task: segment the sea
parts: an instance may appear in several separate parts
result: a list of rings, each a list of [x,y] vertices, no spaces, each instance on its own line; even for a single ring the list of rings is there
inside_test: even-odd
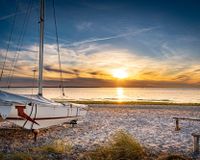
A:
[[[198,88],[123,88],[119,87],[117,88],[65,88],[65,96],[62,96],[62,93],[60,88],[44,88],[43,90],[43,94],[46,98],[55,99],[66,99],[70,100],[89,101],[117,101],[121,102],[126,101],[134,101],[155,102],[162,102],[183,103],[200,103],[200,89]],[[37,94],[37,88],[11,88],[9,89],[3,88],[0,89],[6,91],[13,93],[22,94]]]

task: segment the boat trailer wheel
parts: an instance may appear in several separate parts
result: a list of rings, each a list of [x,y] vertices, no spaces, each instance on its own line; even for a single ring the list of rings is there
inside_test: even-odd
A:
[[[71,124],[72,128],[73,127],[77,124],[77,120],[71,120],[69,124]]]

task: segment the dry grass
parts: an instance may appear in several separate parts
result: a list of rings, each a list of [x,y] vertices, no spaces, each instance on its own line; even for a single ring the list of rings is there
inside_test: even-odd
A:
[[[61,154],[70,154],[72,149],[72,146],[69,144],[64,143],[62,140],[57,140],[52,143],[48,145],[43,146],[35,148],[33,148],[33,151],[44,152],[50,153]]]
[[[107,145],[100,147],[95,150],[84,154],[83,157],[79,158],[82,160],[140,160],[145,159],[146,155],[145,151],[144,150],[138,142],[130,135],[124,132],[120,131],[114,135],[108,143]]]
[[[68,144],[67,144],[60,140],[57,140],[52,143],[51,144],[39,147],[37,147],[30,149],[30,153],[19,152],[9,153],[6,154],[0,153],[0,160],[47,160],[62,159],[68,157],[70,157],[69,156],[71,152],[72,146]]]
[[[175,155],[163,154],[159,156],[157,155],[152,155],[148,154],[148,150],[146,150],[129,134],[122,131],[119,131],[111,137],[109,141],[104,145],[99,147],[92,151],[86,151],[86,152],[82,154],[82,156],[78,155],[76,156],[79,156],[79,160],[156,160],[191,160],[188,158],[184,157],[180,155]],[[21,152],[17,152],[5,154],[0,152],[0,160],[44,160],[65,159],[69,159],[73,156],[72,150],[72,146],[69,144],[64,143],[62,140],[57,140],[52,143],[48,145],[37,147],[30,149],[28,153]]]
[[[4,154],[2,153],[0,153],[0,160],[2,160],[4,156]]]
[[[17,153],[5,154],[1,156],[0,155],[1,160],[33,160],[33,159],[30,154],[21,152],[15,152]]]

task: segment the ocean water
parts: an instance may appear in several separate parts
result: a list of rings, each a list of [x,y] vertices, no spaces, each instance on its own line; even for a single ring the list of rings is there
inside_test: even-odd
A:
[[[51,99],[59,98],[63,98],[73,100],[95,100],[118,101],[149,101],[168,102],[189,103],[200,103],[200,89],[188,88],[65,88],[65,97],[63,97],[61,93],[61,89],[57,88],[44,88],[44,96]],[[34,88],[35,89],[29,88],[14,88],[8,89],[2,88],[1,90],[9,91],[9,92],[21,94],[36,94],[38,89]]]

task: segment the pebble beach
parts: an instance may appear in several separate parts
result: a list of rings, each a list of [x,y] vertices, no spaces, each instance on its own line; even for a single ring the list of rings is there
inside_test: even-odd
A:
[[[175,123],[172,117],[191,117],[196,118],[200,117],[200,106],[191,106],[145,105],[129,105],[93,104],[89,106],[90,108],[86,117],[78,124],[74,127],[72,127],[68,124],[64,124],[59,126],[55,126],[47,129],[41,130],[35,143],[33,140],[33,134],[29,131],[23,130],[8,122],[4,122],[0,123],[0,150],[5,153],[8,153],[14,151],[25,151],[32,147],[40,146],[51,143],[53,141],[58,139],[63,141],[72,145],[74,155],[76,156],[85,151],[91,150],[98,146],[106,143],[112,135],[118,131],[122,130],[129,133],[138,140],[140,144],[152,152],[152,154],[173,153],[185,155],[193,158],[194,159],[200,159],[200,155],[192,153],[193,143],[191,133],[200,133],[199,122],[185,121],[180,121],[181,131],[175,131]]]

